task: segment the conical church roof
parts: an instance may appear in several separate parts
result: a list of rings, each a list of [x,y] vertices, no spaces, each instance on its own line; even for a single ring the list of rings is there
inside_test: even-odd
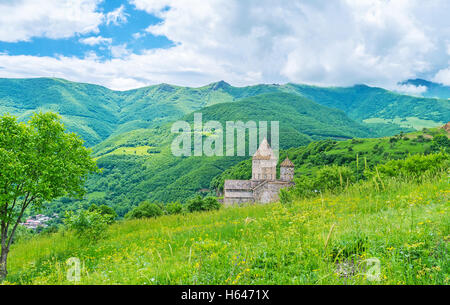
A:
[[[294,164],[290,161],[288,157],[281,163],[281,165],[279,166],[284,167],[294,167]]]
[[[260,160],[265,160],[274,159],[276,158],[273,151],[268,142],[266,138],[264,138],[255,154],[253,155],[253,159]]]

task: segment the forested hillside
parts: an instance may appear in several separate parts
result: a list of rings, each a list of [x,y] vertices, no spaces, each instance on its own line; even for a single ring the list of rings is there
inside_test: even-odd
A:
[[[420,98],[397,94],[381,89],[361,85],[347,88],[325,88],[295,84],[234,87],[222,81],[198,88],[182,87],[164,84],[121,92],[94,85],[70,82],[62,79],[38,78],[34,79],[0,79],[0,113],[12,113],[24,121],[36,110],[59,112],[68,131],[76,132],[92,147],[99,166],[103,172],[90,178],[88,185],[89,192],[84,200],[76,201],[64,198],[51,205],[50,211],[55,212],[82,207],[95,203],[112,205],[122,217],[133,206],[144,200],[168,202],[177,200],[184,201],[198,193],[204,194],[213,193],[215,189],[210,187],[211,180],[246,158],[240,157],[175,157],[171,154],[170,145],[174,135],[170,133],[171,122],[181,119],[193,122],[193,111],[201,110],[204,122],[218,119],[224,126],[226,121],[280,121],[280,143],[282,148],[300,147],[314,141],[330,138],[336,140],[388,136],[424,127],[433,126],[450,121],[449,100]]]
[[[450,150],[450,140],[441,140],[449,137],[450,133],[442,128],[433,128],[406,134],[402,133],[392,137],[365,139],[361,138],[344,141],[328,140],[317,141],[301,147],[294,147],[281,151],[279,160],[283,161],[288,156],[295,166],[295,177],[310,177],[316,174],[322,167],[332,165],[348,167],[351,171],[355,173],[356,179],[360,179],[364,178],[364,169],[392,160],[402,159],[409,155],[428,153],[440,151],[442,149]],[[211,188],[222,191],[224,180],[229,179],[251,179],[251,159],[249,158],[232,167],[213,179],[211,183]]]
[[[97,158],[98,166],[104,170],[102,174],[92,176],[87,184],[89,192],[85,201],[77,201],[62,199],[52,205],[52,211],[60,212],[68,207],[75,209],[80,206],[87,207],[92,203],[112,205],[122,217],[132,207],[145,200],[164,202],[177,201],[184,202],[196,194],[201,193],[205,194],[214,192],[210,187],[211,179],[231,166],[245,159],[245,157],[173,157],[170,146],[175,135],[170,132],[171,123],[150,129],[141,129],[114,136],[94,147],[94,154]],[[210,106],[202,109],[204,123],[210,120],[219,120],[225,129],[225,121],[270,121],[275,118],[280,121],[280,144],[282,148],[296,147],[307,144],[314,140],[327,138],[342,139],[356,137],[368,137],[370,133],[369,129],[347,118],[342,111],[322,106],[297,95],[282,93],[272,93],[244,99],[237,102]],[[189,114],[181,118],[193,124],[193,114]]]
[[[0,79],[0,113],[10,112],[24,120],[37,110],[60,112],[68,130],[80,134],[89,147],[101,142],[110,136],[141,128],[152,128],[177,119],[189,113],[211,105],[236,101],[240,99],[267,93],[285,92],[300,95],[325,106],[342,110],[351,118],[370,127],[372,136],[392,135],[402,131],[438,126],[450,120],[449,99],[421,98],[397,94],[383,89],[361,85],[345,88],[329,88],[291,84],[282,85],[266,84],[243,87],[234,87],[222,81],[197,88],[182,87],[165,84],[156,85],[123,92],[115,91],[95,85],[71,82],[63,79],[45,78],[33,79]]]

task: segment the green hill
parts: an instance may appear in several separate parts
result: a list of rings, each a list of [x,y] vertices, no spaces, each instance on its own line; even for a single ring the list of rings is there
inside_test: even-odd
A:
[[[358,85],[347,88],[325,88],[303,85],[289,84],[285,86],[291,88],[300,94],[323,105],[330,107],[334,107],[342,110],[351,118],[359,122],[363,122],[373,126],[374,129],[381,128],[381,132],[377,135],[389,135],[389,128],[407,128],[419,130],[425,127],[434,127],[442,125],[446,123],[450,120],[450,101],[446,99],[425,98],[415,97],[394,93],[381,88],[371,87],[364,85]]]
[[[209,187],[212,179],[231,166],[245,159],[245,157],[177,157],[172,155],[170,146],[175,135],[170,132],[171,123],[150,129],[141,129],[111,137],[93,148],[99,167],[103,169],[103,174],[92,176],[87,184],[89,192],[85,201],[78,202],[64,199],[57,202],[52,206],[52,212],[60,212],[68,207],[75,209],[81,206],[86,207],[92,203],[112,205],[122,217],[132,207],[144,200],[167,202],[178,200],[183,202],[196,194],[213,192]],[[241,100],[237,102],[215,105],[201,109],[204,124],[210,120],[220,120],[225,128],[225,121],[263,121],[280,120],[280,144],[282,148],[296,147],[307,144],[313,140],[330,138],[347,139],[355,136],[366,137],[370,135],[369,129],[347,118],[342,111],[322,106],[297,95],[282,93],[271,93]],[[181,118],[192,123],[193,113]]]
[[[329,140],[325,140],[317,141],[301,147],[294,147],[281,151],[279,162],[282,162],[287,156],[295,164],[295,177],[307,176],[311,176],[324,166],[331,165],[348,166],[362,179],[364,167],[371,167],[377,164],[392,160],[402,159],[409,155],[424,153],[428,153],[441,149],[434,144],[433,137],[439,135],[444,135],[449,136],[449,133],[442,129],[435,128],[404,134],[403,133],[393,137],[379,138],[362,138],[343,141]],[[251,178],[251,159],[249,158],[223,172],[223,173],[213,179],[210,188],[222,191],[224,180],[231,179],[244,179],[246,180]]]
[[[39,78],[37,79],[0,79],[0,114],[8,113],[18,116],[20,120],[25,120],[29,118],[33,112],[40,110],[58,112],[62,117],[62,121],[65,125],[67,129],[80,135],[86,142],[89,146],[100,142],[108,137],[117,127],[118,112],[119,108],[116,94],[112,91],[101,86],[71,82],[60,79]]]
[[[284,92],[300,95],[325,106],[342,110],[351,118],[370,127],[372,136],[392,135],[399,132],[426,127],[434,127],[450,121],[449,103],[448,99],[421,98],[397,94],[386,90],[362,85],[346,88],[327,88],[294,84],[278,85],[268,85],[264,84],[244,87],[234,87],[222,81],[198,88],[183,87],[163,84],[122,92],[110,90],[101,86],[72,82],[63,79],[45,78],[23,79],[4,79],[0,80],[0,113],[8,112],[18,116],[24,121],[35,110],[54,111],[60,113],[67,128],[81,135],[86,141],[87,145],[92,146],[101,142],[110,136],[142,128],[151,128],[178,119],[187,114],[211,105],[234,102],[244,98],[270,93]]]
[[[426,178],[420,183],[398,179],[389,179],[384,182],[385,190],[379,192],[371,182],[359,183],[338,194],[324,193],[316,198],[299,200],[289,205],[273,204],[226,208],[216,211],[120,222],[108,227],[103,238],[94,242],[81,238],[70,231],[39,235],[29,240],[23,239],[12,245],[9,257],[9,274],[5,283],[24,284],[73,284],[66,276],[71,264],[65,264],[69,258],[78,258],[82,267],[78,284],[141,284],[150,285],[173,284],[277,284],[344,284],[448,285],[449,196],[448,179],[445,175]],[[373,262],[379,273],[366,273],[367,267],[374,267]]]

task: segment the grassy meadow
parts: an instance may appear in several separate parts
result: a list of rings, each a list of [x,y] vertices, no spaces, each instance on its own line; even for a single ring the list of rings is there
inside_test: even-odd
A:
[[[450,231],[449,202],[450,192],[448,171],[440,175],[421,179],[420,183],[394,178],[385,180],[383,185],[374,185],[374,181],[361,181],[336,193],[324,193],[309,199],[299,199],[289,204],[250,205],[241,207],[224,207],[218,211],[159,217],[155,219],[121,221],[109,226],[104,238],[89,243],[66,231],[42,235],[13,244],[10,254],[8,284],[75,284],[67,280],[68,258],[77,257],[81,262],[81,280],[77,284],[445,284],[449,284],[449,247]],[[366,276],[367,259],[379,259],[380,273],[376,278]]]

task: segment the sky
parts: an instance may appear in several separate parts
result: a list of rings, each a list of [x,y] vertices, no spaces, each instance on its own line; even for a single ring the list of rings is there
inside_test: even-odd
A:
[[[221,80],[236,86],[243,86],[264,83],[302,83],[323,86],[350,86],[363,83],[413,94],[423,92],[423,87],[399,85],[403,80],[422,78],[450,86],[450,0],[191,0],[0,0],[0,77],[15,78],[42,77],[57,77],[79,82],[99,84],[115,90],[126,90],[161,83],[197,87]]]

